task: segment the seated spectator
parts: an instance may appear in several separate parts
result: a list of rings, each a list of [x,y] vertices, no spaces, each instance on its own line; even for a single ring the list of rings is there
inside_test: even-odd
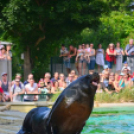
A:
[[[124,79],[125,74],[123,73],[121,73],[120,76],[119,86],[121,89],[125,88],[125,83],[123,77]]]
[[[24,85],[28,84],[30,79],[33,79],[33,74],[29,74],[28,77],[28,78],[24,83]]]
[[[109,76],[109,80],[108,89],[112,94],[115,90],[114,86],[115,76],[113,72],[111,72]]]
[[[39,81],[40,87],[39,89],[38,87],[39,94],[46,94],[51,93],[50,90],[48,90],[45,86],[44,82],[42,80],[40,83]]]
[[[10,94],[11,84],[12,83],[8,82],[7,77],[7,73],[4,72],[0,75],[2,76],[2,80],[0,82],[0,87],[3,89],[4,93],[4,97],[5,101],[10,101]]]
[[[72,74],[69,74],[65,82],[66,82],[67,87],[68,86],[73,82],[73,78]]]
[[[58,90],[59,88],[59,91],[63,91],[66,87],[65,79],[64,74],[60,74],[60,79],[59,79],[57,83],[56,81],[56,86]]]
[[[107,72],[109,73],[109,70],[108,65],[104,65],[104,71],[103,69],[102,74],[106,74],[104,73]]]
[[[21,75],[22,74],[18,73],[15,75],[15,79],[17,79],[21,80]],[[15,81],[14,79],[12,82],[12,85],[14,85]],[[21,81],[19,82],[22,84],[23,84]]]
[[[131,69],[130,67],[129,67],[127,62],[124,62],[124,64],[122,68],[122,73],[125,69],[126,72],[127,69],[128,72],[126,73],[130,73]],[[124,73],[125,73],[125,72],[124,71]]]
[[[46,72],[48,73],[45,73],[44,80],[45,87],[49,90],[50,90],[51,93],[51,89],[52,85],[50,80],[51,76],[50,73]]]
[[[38,84],[40,84],[40,88],[38,88],[39,92],[39,94],[43,94],[39,96],[40,101],[41,100],[45,100],[48,101],[50,99],[49,95],[45,95],[48,94],[50,94],[52,92],[46,88],[44,82],[42,81]]]
[[[44,79],[42,78],[40,78],[38,85],[38,87],[39,89],[41,85],[40,84],[42,81],[44,84]]]
[[[52,84],[57,81],[59,80],[59,74],[60,73],[56,72],[55,71],[54,76],[51,80]]]
[[[119,86],[119,80],[120,82],[119,78],[119,74],[117,72],[115,75],[115,81],[113,83],[115,90],[115,92],[120,92],[122,88]]]
[[[130,74],[125,74],[123,78],[124,78],[125,86],[125,87],[129,88],[133,86],[133,83],[129,75]]]
[[[71,74],[73,77],[73,81],[77,79],[79,77],[76,75],[76,71],[75,70],[71,70]]]
[[[101,85],[103,90],[107,93],[110,94],[114,92],[110,91],[109,90],[109,79],[108,81],[109,77],[109,72],[105,72],[101,81]],[[110,82],[111,82],[111,81],[110,80]]]
[[[5,102],[4,96],[4,92],[2,88],[0,86],[0,102]]]
[[[20,95],[25,93],[25,89],[24,84],[19,81],[21,80],[16,78],[14,81],[14,83],[11,88],[11,101],[15,102],[20,101],[21,101],[21,96]]]
[[[25,90],[26,94],[38,94],[38,87],[36,83],[35,83],[33,78],[29,78],[28,81],[29,83],[25,85]],[[24,100],[25,101],[33,101],[35,99],[34,95],[25,95]]]

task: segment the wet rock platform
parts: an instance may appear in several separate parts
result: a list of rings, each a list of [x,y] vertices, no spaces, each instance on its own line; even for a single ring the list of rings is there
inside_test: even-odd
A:
[[[0,134],[16,134],[19,130],[21,127],[23,121],[26,114],[27,113],[23,113],[16,111],[3,111],[5,112],[0,112]]]

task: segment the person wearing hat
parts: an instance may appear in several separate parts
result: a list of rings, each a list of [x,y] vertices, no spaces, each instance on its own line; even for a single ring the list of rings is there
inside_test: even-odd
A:
[[[21,80],[21,75],[22,74],[18,73],[15,75],[15,79],[17,79]],[[12,86],[15,82],[15,81],[14,79],[12,82]],[[21,81],[19,82],[23,84]]]
[[[66,69],[68,74],[70,73],[70,61],[69,52],[63,43],[62,46],[60,50],[60,56],[58,57],[63,57],[64,65]]]
[[[109,70],[108,65],[104,65],[104,71],[103,69],[102,74],[104,74],[106,72],[110,73],[109,72]]]
[[[10,99],[10,94],[11,84],[12,83],[8,82],[7,78],[7,74],[8,73],[4,72],[1,74],[2,80],[0,82],[0,87],[3,89],[4,93],[4,97],[6,101],[9,101]]]
[[[130,73],[131,69],[128,65],[128,63],[129,62],[125,61],[123,66],[122,69],[122,73],[124,70],[128,70],[128,73]]]
[[[14,81],[14,83],[11,88],[11,101],[15,102],[20,101],[21,101],[21,96],[20,95],[25,93],[25,89],[24,84],[20,83],[20,79],[18,78],[17,77]]]

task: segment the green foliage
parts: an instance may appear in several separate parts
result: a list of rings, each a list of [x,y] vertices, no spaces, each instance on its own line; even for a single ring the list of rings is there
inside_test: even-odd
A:
[[[107,103],[122,102],[134,102],[134,90],[132,89],[124,89],[123,91],[118,94],[116,93],[112,94],[102,93],[98,94],[100,93],[96,94],[95,101],[97,101],[101,103]]]

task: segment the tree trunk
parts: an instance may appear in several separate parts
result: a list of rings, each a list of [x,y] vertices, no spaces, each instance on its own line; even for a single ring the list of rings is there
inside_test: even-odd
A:
[[[31,74],[31,69],[30,56],[30,50],[28,46],[26,50],[24,53],[24,80],[27,80],[27,77],[30,72]]]

